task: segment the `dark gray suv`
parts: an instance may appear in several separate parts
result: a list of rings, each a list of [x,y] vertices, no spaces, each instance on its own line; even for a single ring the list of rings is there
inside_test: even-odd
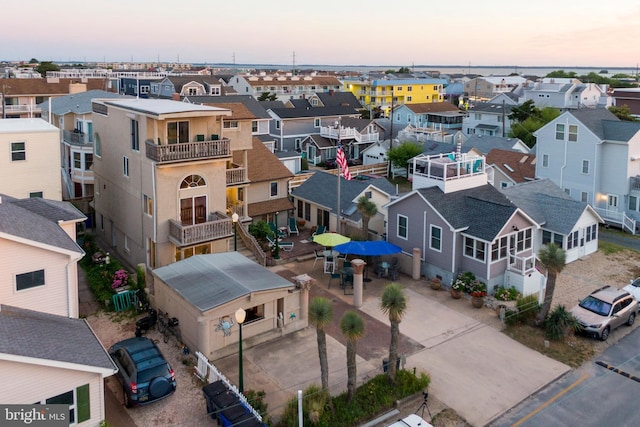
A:
[[[109,350],[110,355],[119,369],[117,375],[123,385],[124,403],[126,407],[148,404],[172,395],[176,389],[175,373],[163,356],[156,344],[150,339],[143,337],[136,337],[121,341],[113,345]]]

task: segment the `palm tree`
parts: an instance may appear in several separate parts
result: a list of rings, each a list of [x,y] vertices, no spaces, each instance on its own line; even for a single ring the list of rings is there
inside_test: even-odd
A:
[[[378,212],[376,204],[369,199],[366,195],[364,195],[357,199],[357,209],[362,217],[362,238],[367,241],[368,231],[368,226],[370,218],[376,215]]]
[[[328,374],[329,376],[326,338],[325,329],[333,320],[333,314],[331,302],[328,299],[320,297],[316,297],[311,302],[309,306],[309,321],[316,327],[317,337],[317,342],[319,355],[321,374],[322,387],[325,391],[329,389]]]
[[[538,254],[540,260],[547,270],[548,274],[544,300],[541,309],[536,318],[535,323],[540,326],[546,318],[550,310],[555,288],[557,274],[561,272],[565,266],[566,262],[566,252],[554,243],[550,243],[547,245],[542,247]]]
[[[355,393],[357,372],[356,367],[356,352],[357,342],[364,334],[364,323],[362,318],[354,311],[347,311],[343,316],[340,323],[341,330],[347,341],[346,349],[347,351],[347,369],[348,379],[347,384],[348,400],[352,399]]]
[[[389,318],[391,331],[391,337],[389,349],[389,357],[388,372],[389,379],[393,384],[396,374],[396,364],[398,349],[398,342],[400,333],[399,329],[399,325],[407,309],[407,298],[401,286],[396,283],[390,283],[384,288],[382,293],[380,307],[384,314],[388,314]]]

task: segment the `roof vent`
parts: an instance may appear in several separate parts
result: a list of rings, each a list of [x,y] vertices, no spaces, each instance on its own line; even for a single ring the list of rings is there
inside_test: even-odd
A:
[[[508,164],[503,163],[503,165],[505,168],[506,169],[510,172],[513,173],[514,171],[513,167],[512,169]]]

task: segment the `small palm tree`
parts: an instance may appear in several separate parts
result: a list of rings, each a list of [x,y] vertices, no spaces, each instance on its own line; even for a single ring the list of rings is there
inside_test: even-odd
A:
[[[389,349],[389,357],[388,372],[389,379],[393,384],[396,374],[396,362],[398,355],[398,342],[400,333],[399,329],[399,325],[406,312],[407,306],[407,298],[405,292],[399,284],[395,283],[389,283],[383,290],[381,298],[380,307],[384,314],[388,314],[389,318],[391,331],[391,337]]]
[[[555,244],[550,242],[548,245],[542,247],[538,254],[540,260],[547,270],[548,274],[544,300],[541,309],[536,318],[535,323],[538,325],[542,325],[546,318],[550,310],[557,276],[563,269],[566,263],[566,252]]]
[[[329,385],[328,374],[329,376],[326,338],[325,329],[333,320],[333,312],[331,303],[328,299],[320,297],[316,297],[311,302],[309,306],[309,321],[316,327],[319,358],[320,363],[322,387],[325,391],[329,389]]]
[[[362,238],[366,240],[368,235],[368,228],[369,220],[378,213],[377,207],[375,203],[370,200],[366,195],[364,195],[357,199],[357,209],[361,215],[362,219]]]
[[[364,323],[362,318],[354,311],[347,311],[343,316],[340,323],[341,330],[347,341],[346,349],[347,351],[347,369],[348,379],[347,384],[348,400],[352,399],[355,393],[356,387],[356,378],[357,374],[356,365],[356,354],[357,342],[364,334]]]

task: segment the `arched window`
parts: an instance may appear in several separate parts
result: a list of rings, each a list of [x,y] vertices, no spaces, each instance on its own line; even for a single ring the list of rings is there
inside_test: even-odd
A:
[[[188,176],[182,181],[180,185],[180,189],[184,189],[198,187],[206,186],[206,182],[204,178],[202,176],[198,175],[192,175]]]

